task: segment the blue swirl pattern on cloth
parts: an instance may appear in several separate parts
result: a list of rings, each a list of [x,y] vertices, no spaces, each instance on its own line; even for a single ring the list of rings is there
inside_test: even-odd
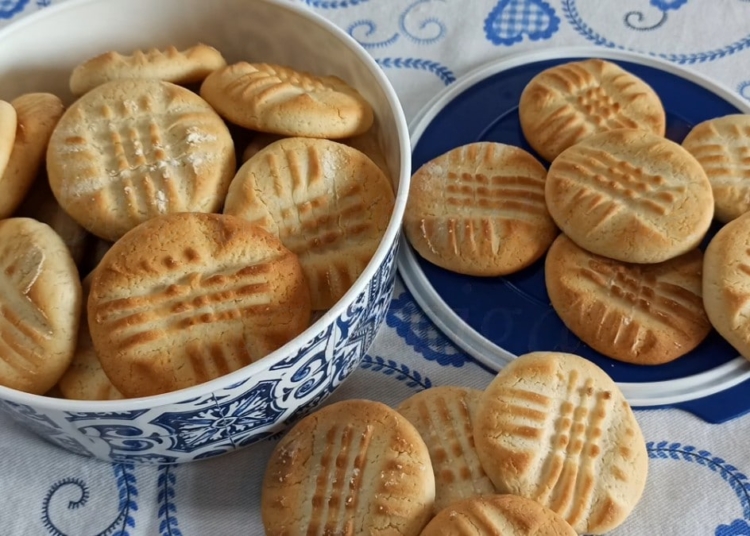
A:
[[[583,19],[577,7],[577,0],[562,0],[562,10],[565,17],[574,29],[581,35],[596,45],[614,49],[635,51],[658,57],[680,64],[693,64],[717,60],[736,53],[750,47],[750,33],[738,40],[723,47],[703,52],[685,53],[662,53],[640,50],[620,45],[597,32],[588,24]],[[687,2],[685,1],[652,0],[651,4],[663,12],[660,21],[650,27],[634,27],[634,20],[641,21],[645,18],[643,13],[631,11],[625,15],[624,22],[627,27],[640,31],[661,28],[665,24],[668,10],[676,10]]]
[[[29,0],[0,0],[0,19],[9,19],[21,13],[25,8]]]

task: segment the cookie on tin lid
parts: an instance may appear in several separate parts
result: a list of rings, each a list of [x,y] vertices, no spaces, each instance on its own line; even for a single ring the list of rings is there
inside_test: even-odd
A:
[[[545,263],[545,283],[551,304],[565,325],[585,343],[600,353],[617,360],[640,365],[659,365],[675,360],[697,347],[710,334],[711,326],[703,306],[702,291],[703,255],[699,248],[659,264],[639,264],[625,263],[593,254],[579,247],[564,235],[560,235],[550,248]]]
[[[644,131],[621,129],[606,132],[589,137],[561,153],[550,166],[545,187],[545,199],[552,217],[563,232],[579,246],[593,253],[620,261],[636,263],[656,263],[665,261],[696,249],[708,230],[714,214],[714,203],[710,184],[699,162],[679,144]]]
[[[519,148],[495,142],[477,142],[455,148],[425,163],[413,174],[404,222],[404,230],[412,246],[425,259],[445,269],[462,274],[481,276],[507,275],[523,269],[542,257],[558,232],[545,203],[545,187],[546,169],[531,154]]]
[[[549,162],[553,161],[561,152],[592,135],[611,130],[623,128],[644,130],[658,136],[665,136],[666,115],[660,99],[653,89],[641,79],[612,62],[600,59],[588,59],[550,67],[535,76],[523,90],[519,104],[519,118],[525,138],[538,154]]]

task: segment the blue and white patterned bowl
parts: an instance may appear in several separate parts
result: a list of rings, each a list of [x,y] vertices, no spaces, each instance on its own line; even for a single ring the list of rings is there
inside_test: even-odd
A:
[[[308,71],[339,76],[357,88],[373,105],[385,154],[397,192],[395,208],[383,240],[369,265],[344,298],[296,339],[260,361],[221,378],[191,388],[159,396],[108,402],[70,401],[38,396],[0,387],[0,409],[43,438],[74,453],[114,462],[179,463],[220,455],[281,432],[287,424],[320,404],[357,368],[382,323],[393,292],[399,234],[409,186],[410,160],[408,128],[395,92],[374,60],[348,35],[323,18],[284,0],[71,0],[28,17],[0,31],[0,99],[8,100],[26,91],[51,91],[70,103],[72,99],[67,86],[70,71],[78,62],[110,49],[126,52],[138,48],[190,45],[200,41],[218,48],[230,63],[241,59],[285,64]]]

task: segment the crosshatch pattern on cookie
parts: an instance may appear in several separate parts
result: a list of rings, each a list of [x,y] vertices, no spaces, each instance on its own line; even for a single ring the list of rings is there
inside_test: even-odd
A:
[[[537,75],[524,90],[520,103],[520,116],[525,136],[537,151],[550,161],[563,150],[588,136],[598,132],[623,128],[647,130],[662,136],[665,128],[665,115],[658,96],[642,81],[611,62],[600,60],[587,60],[582,62],[573,62],[551,68]]]
[[[39,247],[31,246],[23,250],[8,243],[4,243],[0,252],[0,294],[3,298],[0,311],[0,360],[20,375],[33,375],[45,365],[44,355],[48,350],[47,345],[54,335],[52,327],[46,314],[30,296],[31,289],[41,274],[45,261],[45,255]]]

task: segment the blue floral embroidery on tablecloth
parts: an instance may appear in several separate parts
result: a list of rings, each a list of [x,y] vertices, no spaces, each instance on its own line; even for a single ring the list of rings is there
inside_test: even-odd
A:
[[[560,20],[557,16],[554,9],[544,0],[500,0],[488,15],[484,22],[484,29],[487,39],[496,45],[511,45],[522,41],[525,35],[532,41],[548,39],[559,29]]]
[[[386,318],[387,324],[396,330],[397,334],[404,339],[406,343],[428,360],[434,361],[443,366],[461,367],[471,358],[458,348],[442,334],[416,303],[408,291],[404,291],[401,295],[393,300]]]
[[[440,78],[445,85],[449,85],[457,79],[451,70],[437,62],[424,59],[412,58],[395,58],[387,57],[385,58],[376,58],[376,62],[383,68],[412,69],[425,70],[434,74]]]
[[[723,47],[703,52],[691,53],[659,53],[626,47],[619,45],[603,36],[594,30],[584,21],[579,12],[576,4],[578,0],[562,0],[562,10],[565,17],[574,29],[581,35],[596,45],[619,50],[629,50],[665,59],[680,64],[692,64],[716,60],[736,53],[750,46],[750,34],[730,44]],[[642,12],[627,12],[624,18],[625,25],[632,29],[640,31],[654,29],[661,26],[667,21],[667,9],[675,10],[685,3],[679,5],[675,2],[664,1],[651,4],[661,12],[660,20],[649,26],[636,27],[634,20],[642,22],[645,18]]]
[[[695,463],[705,467],[718,474],[732,489],[739,500],[743,511],[744,520],[734,520],[729,525],[721,524],[715,529],[715,536],[750,536],[750,527],[747,522],[750,518],[750,482],[747,476],[721,458],[713,455],[710,451],[696,449],[696,447],[675,442],[662,441],[657,443],[651,441],[646,444],[650,459],[669,459]]]
[[[688,0],[650,0],[650,4],[654,6],[663,11],[673,10],[677,10],[687,3]]]
[[[420,390],[428,389],[432,387],[432,381],[426,376],[411,368],[405,364],[396,362],[390,359],[386,359],[379,356],[375,356],[365,355],[361,364],[361,368],[365,370],[370,370],[374,372],[379,372],[388,376],[394,377],[397,381],[404,382],[408,387]]]
[[[36,0],[36,3],[37,7],[42,8],[44,8],[50,6],[52,2],[52,0]]]
[[[178,526],[177,509],[174,501],[176,494],[176,478],[173,470],[170,466],[166,465],[159,468],[159,475],[157,481],[158,492],[157,496],[159,527],[159,536],[183,536]]]
[[[134,529],[136,524],[132,513],[138,510],[136,499],[138,495],[137,483],[133,465],[127,464],[114,464],[112,466],[118,491],[118,513],[115,519],[102,531],[96,536],[129,536],[128,529]],[[42,504],[42,511],[41,520],[48,533],[54,536],[66,536],[50,518],[50,503],[61,489],[72,486],[78,488],[80,495],[78,499],[68,502],[68,510],[75,510],[86,505],[90,497],[90,491],[85,481],[79,478],[65,478],[53,484],[45,495]]]
[[[419,45],[428,45],[436,42],[444,38],[447,32],[446,24],[436,16],[428,16],[414,20],[413,14],[417,12],[419,7],[435,2],[445,3],[446,0],[415,0],[400,15],[398,19],[399,31],[395,31],[384,38],[375,38],[378,28],[377,24],[372,19],[361,19],[350,24],[347,29],[347,33],[361,44],[364,48],[381,48],[389,46],[397,42],[402,36]]]
[[[0,19],[10,19],[24,10],[29,0],[0,0]]]

